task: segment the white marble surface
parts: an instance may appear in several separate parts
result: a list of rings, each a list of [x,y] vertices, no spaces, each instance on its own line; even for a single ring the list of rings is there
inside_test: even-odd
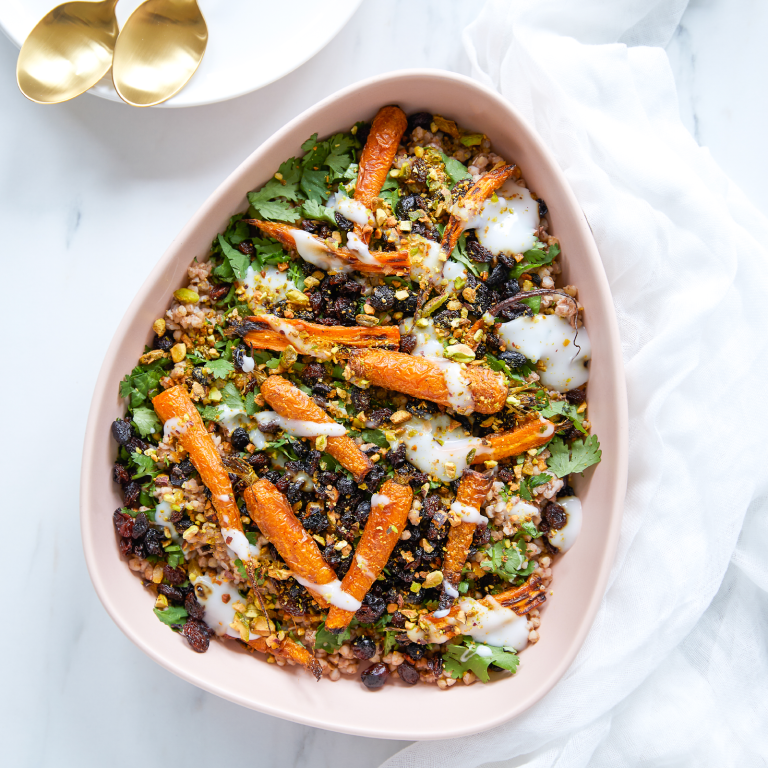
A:
[[[0,390],[3,403],[3,525],[6,571],[14,576],[5,583],[0,677],[3,691],[0,715],[3,763],[10,766],[115,766],[189,764],[178,739],[187,731],[196,763],[210,765],[222,759],[255,766],[362,768],[377,766],[404,744],[338,735],[288,723],[234,706],[180,681],[145,657],[113,625],[93,593],[82,557],[78,521],[79,461],[90,398],[102,355],[121,316],[156,259],[209,193],[255,146],[296,113],[340,87],[368,75],[410,65],[469,71],[459,35],[480,3],[441,4],[412,0],[384,3],[366,0],[349,25],[329,47],[286,79],[237,101],[193,110],[138,111],[88,96],[54,108],[27,103],[14,86],[15,48],[0,36],[0,249],[5,269],[3,315],[6,329]],[[766,104],[761,87],[768,62],[768,6],[761,0],[693,0],[669,49],[686,124],[763,212],[768,213],[768,194],[763,187],[767,158],[762,149]],[[243,739],[236,751],[223,745],[227,735]]]

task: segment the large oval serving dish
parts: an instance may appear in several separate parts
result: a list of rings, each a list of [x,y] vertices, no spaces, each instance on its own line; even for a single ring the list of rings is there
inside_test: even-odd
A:
[[[327,98],[292,121],[255,151],[209,198],[164,254],[125,315],[108,350],[96,386],[86,432],[81,481],[81,522],[85,555],[93,583],[104,606],[123,632],[155,661],[195,685],[246,707],[317,727],[366,736],[401,739],[433,739],[460,736],[488,729],[513,717],[540,699],[561,677],[574,658],[589,629],[603,595],[618,536],[627,471],[627,429],[626,398],[618,331],[607,280],[588,226],[574,196],[549,151],[516,111],[498,95],[463,76],[429,70],[396,72],[364,81]],[[390,685],[375,693],[366,690],[357,678],[317,682],[299,668],[280,668],[228,645],[213,642],[207,654],[193,654],[184,640],[155,619],[145,591],[118,554],[111,512],[123,504],[110,477],[115,447],[110,435],[110,423],[124,412],[117,385],[150,340],[152,321],[166,310],[172,292],[184,284],[187,267],[194,258],[205,258],[214,237],[225,228],[230,216],[247,208],[246,193],[264,184],[284,158],[294,155],[307,137],[316,132],[323,137],[373,116],[381,105],[397,103],[407,112],[426,110],[451,116],[467,127],[487,134],[498,152],[520,165],[530,188],[548,201],[551,232],[560,239],[563,250],[563,283],[577,284],[593,348],[589,389],[590,419],[603,447],[603,461],[576,484],[585,512],[580,540],[554,564],[553,598],[544,607],[540,642],[525,649],[517,675],[487,684],[457,685],[445,692],[431,686]]]

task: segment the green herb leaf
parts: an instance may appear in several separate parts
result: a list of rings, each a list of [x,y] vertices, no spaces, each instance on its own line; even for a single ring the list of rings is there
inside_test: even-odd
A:
[[[245,406],[239,391],[232,382],[228,382],[221,392],[223,404],[235,410],[245,410]]]
[[[471,671],[483,682],[489,682],[488,668],[492,664],[512,672],[516,672],[519,662],[519,658],[515,650],[480,644],[465,636],[458,642],[452,642],[447,645],[443,657],[444,665],[454,679],[462,677],[467,671]],[[483,656],[476,652],[482,647]]]
[[[525,544],[513,541],[507,548],[502,540],[485,549],[485,554],[489,556],[489,560],[485,560],[480,564],[483,569],[508,581],[515,579],[519,574],[527,557],[525,553]]]
[[[250,257],[233,247],[219,234],[218,240],[224,256],[228,262],[236,278],[242,280],[245,276],[247,269],[250,264]]]
[[[576,440],[570,446],[566,445],[562,439],[556,438],[549,443],[550,457],[547,461],[548,468],[556,477],[561,478],[573,473],[580,473],[590,466],[600,462],[602,454],[597,436],[592,435],[582,440]]]
[[[393,211],[400,197],[399,185],[397,180],[388,175],[379,194],[380,199],[388,201]]]
[[[245,400],[245,411],[248,416],[253,416],[256,412],[255,396],[254,391],[247,393]]]
[[[143,406],[139,406],[133,410],[132,421],[140,433],[141,437],[145,437],[161,430],[162,425],[154,410]]]
[[[563,416],[571,421],[576,429],[586,435],[587,433],[582,424],[583,418],[583,414],[578,413],[577,406],[571,404],[566,401],[554,401],[550,400],[546,407],[541,412],[542,416],[549,418],[559,415]]]
[[[318,628],[315,640],[315,647],[330,653],[337,651],[345,641],[351,639],[351,630],[357,622],[353,619],[351,623],[340,634],[336,635],[325,629],[325,621]]]
[[[367,443],[372,443],[380,447],[385,448],[389,448],[389,443],[384,435],[383,431],[376,429],[366,429],[361,432],[362,439]]]
[[[302,206],[302,212],[305,218],[325,221],[337,227],[334,210],[330,208],[321,205],[314,200],[307,200]]]
[[[537,242],[537,246],[527,251],[523,255],[524,259],[514,267],[511,273],[512,277],[517,278],[530,269],[545,265],[551,263],[560,253],[560,248],[556,243],[545,250],[545,245]]]
[[[532,538],[536,538],[541,535],[536,526],[533,522],[529,521],[524,521],[520,523],[520,527],[524,532],[527,535],[531,536]]]
[[[238,557],[234,562],[236,568],[241,578],[247,581],[248,577],[247,572],[244,565],[242,561]]]
[[[220,412],[218,407],[212,406],[202,406],[199,404],[195,404],[201,416],[204,421],[218,421],[220,417]]]
[[[461,180],[470,176],[469,172],[466,166],[456,159],[448,156],[440,150],[441,157],[445,166],[445,170],[451,181],[454,184]]]
[[[234,365],[225,359],[220,358],[214,360],[206,361],[205,367],[209,369],[215,378],[219,379],[223,379],[225,378],[234,371]]]
[[[154,612],[160,621],[169,626],[185,623],[188,616],[188,614],[184,607],[180,606],[170,606],[167,608],[162,610],[155,607]]]
[[[137,470],[131,479],[134,479],[145,476],[149,476],[153,478],[162,473],[167,466],[167,459],[157,463],[149,456],[145,454],[141,454],[137,452],[132,452],[130,456],[131,461]]]
[[[535,314],[539,313],[541,304],[541,296],[532,296],[520,300],[520,304],[525,304],[530,307]]]

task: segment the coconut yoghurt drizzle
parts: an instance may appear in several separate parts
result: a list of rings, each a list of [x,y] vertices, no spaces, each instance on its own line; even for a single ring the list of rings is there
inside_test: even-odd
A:
[[[346,434],[346,428],[342,425],[335,422],[315,422],[285,418],[272,411],[264,411],[255,415],[255,419],[262,425],[277,423],[282,430],[294,437],[317,437],[321,435],[332,437],[340,437]]]
[[[341,588],[342,582],[337,579],[325,584],[319,585],[294,573],[293,576],[300,584],[309,590],[319,595],[330,604],[341,609],[349,611],[357,611],[363,604]]]

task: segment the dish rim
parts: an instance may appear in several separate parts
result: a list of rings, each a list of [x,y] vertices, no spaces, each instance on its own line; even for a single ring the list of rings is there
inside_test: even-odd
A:
[[[301,124],[311,124],[312,118],[343,98],[390,81],[421,79],[458,83],[476,90],[499,108],[512,113],[529,134],[526,138],[540,158],[559,179],[575,218],[574,225],[578,228],[599,281],[598,293],[610,303],[610,288],[588,224],[574,194],[552,154],[525,119],[497,93],[468,77],[443,70],[418,68],[392,71],[359,81],[326,97],[291,120],[252,152],[213,192],[169,245],[138,291],[117,328],[105,356],[95,386],[85,432],[81,476],[81,530],[87,567],[98,596],[108,613],[128,638],[157,663],[188,682],[242,706],[303,724],[349,734],[380,738],[429,740],[460,737],[487,730],[512,719],[543,698],[563,676],[582,646],[603,598],[617,548],[628,469],[628,423],[626,390],[617,320],[612,308],[607,314],[607,345],[613,352],[609,359],[616,375],[616,404],[617,444],[612,447],[617,471],[610,489],[608,529],[594,587],[565,653],[549,666],[546,678],[532,691],[503,711],[483,717],[482,724],[475,722],[462,726],[447,722],[441,730],[420,730],[416,721],[413,728],[392,730],[372,724],[366,727],[328,720],[321,709],[311,716],[266,701],[249,699],[218,685],[202,682],[184,662],[184,657],[170,661],[141,639],[110,596],[108,586],[97,571],[93,527],[95,500],[88,497],[97,460],[97,413],[104,407],[104,400],[112,396],[107,385],[111,369],[122,356],[120,344],[141,311],[147,289],[153,287],[168,263],[175,259],[193,229],[213,216],[216,207],[238,181],[240,174],[264,157],[269,157],[283,136]],[[114,563],[126,565],[118,555]]]

